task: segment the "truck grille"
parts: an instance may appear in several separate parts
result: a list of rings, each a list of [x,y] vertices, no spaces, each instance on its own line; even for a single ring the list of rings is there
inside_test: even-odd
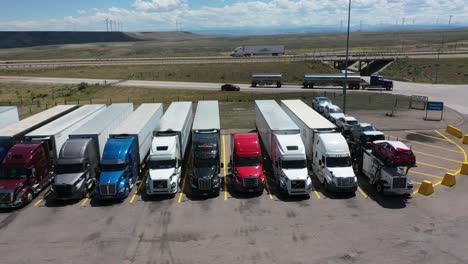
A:
[[[199,178],[198,183],[199,186],[198,186],[200,190],[207,190],[211,189],[211,179],[200,179]]]
[[[244,187],[257,187],[258,185],[258,178],[256,177],[248,177],[243,179]]]
[[[153,181],[153,188],[156,189],[167,189],[168,185],[168,184],[167,180],[157,180]]]
[[[291,183],[291,189],[305,189],[305,181],[303,180],[292,180]]]
[[[68,197],[72,196],[73,192],[73,186],[71,185],[55,185],[54,188],[56,195],[60,197]]]
[[[13,202],[13,196],[11,192],[6,192],[8,193],[0,193],[0,203],[9,203]]]
[[[354,185],[354,178],[352,177],[347,177],[341,178],[343,177],[338,177],[337,180],[337,186],[340,187],[350,187]]]
[[[393,188],[406,188],[406,178],[404,177],[396,177],[398,178],[393,178]]]
[[[116,186],[115,184],[107,183],[109,184],[104,184],[100,185],[100,191],[102,195],[112,195],[116,194]]]

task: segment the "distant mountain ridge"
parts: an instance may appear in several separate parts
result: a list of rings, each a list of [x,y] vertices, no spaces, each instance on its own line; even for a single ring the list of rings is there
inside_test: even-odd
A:
[[[205,37],[203,35],[193,34],[189,32],[133,32],[135,33],[117,32],[76,31],[0,31],[0,49],[11,48],[19,48],[49,45],[72,44],[79,44],[105,42],[128,42],[152,40],[181,40]]]

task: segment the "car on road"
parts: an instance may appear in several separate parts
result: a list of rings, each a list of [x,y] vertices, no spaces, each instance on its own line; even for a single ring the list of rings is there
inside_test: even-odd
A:
[[[406,166],[411,167],[416,164],[416,158],[411,149],[403,143],[399,141],[379,140],[373,142],[373,151],[374,155],[390,166]]]
[[[336,120],[337,120],[340,118],[345,117],[345,116],[342,110],[337,106],[330,103],[324,108],[324,110],[323,115],[329,120],[333,123],[336,124]]]
[[[225,84],[221,86],[221,91],[240,91],[240,87],[238,85],[230,84]]]
[[[312,101],[312,108],[317,111],[321,113],[323,113],[324,109],[327,105],[332,103],[331,100],[326,97],[315,97]]]
[[[361,141],[361,143],[365,143],[372,142],[378,140],[385,140],[385,135],[374,126],[372,124],[368,123],[360,123],[356,125],[354,125],[351,129],[351,133],[352,139]]]

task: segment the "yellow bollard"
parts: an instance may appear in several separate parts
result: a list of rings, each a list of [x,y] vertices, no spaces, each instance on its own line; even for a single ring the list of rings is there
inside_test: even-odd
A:
[[[450,134],[456,137],[461,138],[463,137],[463,132],[459,129],[453,126],[449,125],[448,125],[445,131]]]
[[[418,193],[424,195],[428,196],[429,195],[433,193],[434,191],[433,183],[429,181],[425,180],[424,180],[421,184],[418,190]]]
[[[468,162],[464,162],[466,163],[462,163],[461,170],[460,169],[460,174],[467,175],[468,175]]]
[[[441,185],[447,186],[450,187],[454,186],[456,183],[456,175],[451,173],[449,173],[447,172],[443,178]]]

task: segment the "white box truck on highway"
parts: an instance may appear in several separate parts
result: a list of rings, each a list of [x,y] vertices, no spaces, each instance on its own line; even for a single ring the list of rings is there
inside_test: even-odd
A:
[[[174,102],[167,109],[153,135],[152,146],[150,152],[150,157],[149,176],[146,183],[146,190],[148,195],[159,194],[173,194],[177,193],[182,171],[182,167],[185,162],[186,154],[190,139],[193,120],[192,109],[192,102]]]
[[[357,189],[357,180],[352,167],[350,150],[346,141],[342,134],[338,131],[336,126],[300,100],[281,100],[281,106],[286,113],[300,129],[301,133],[301,137],[305,145],[308,159],[314,173],[327,190],[341,192],[355,192]]]
[[[15,123],[8,126],[0,129],[0,161],[2,161],[4,157],[10,148],[17,142],[24,140],[24,136],[28,133],[78,108],[78,105],[60,105],[56,106]]]
[[[312,189],[312,183],[308,174],[305,148],[301,138],[301,132],[299,128],[274,100],[255,100],[256,122],[256,126],[261,139],[271,161],[275,179],[282,192],[286,192],[290,195],[305,195],[310,193]]]
[[[273,56],[284,55],[285,51],[285,46],[281,45],[276,45],[272,46],[243,46],[237,47],[231,52],[231,56],[233,57],[254,56],[259,55],[268,56]]]
[[[0,109],[0,128],[3,128],[11,124],[15,123],[19,121],[19,117],[18,110],[16,106],[1,106]]]
[[[106,108],[106,104],[93,104],[89,105],[86,105],[40,128],[31,132],[25,136],[25,141],[40,142],[46,142],[48,145],[49,157],[54,165],[56,164],[62,146],[68,138],[69,135],[74,131]]]

